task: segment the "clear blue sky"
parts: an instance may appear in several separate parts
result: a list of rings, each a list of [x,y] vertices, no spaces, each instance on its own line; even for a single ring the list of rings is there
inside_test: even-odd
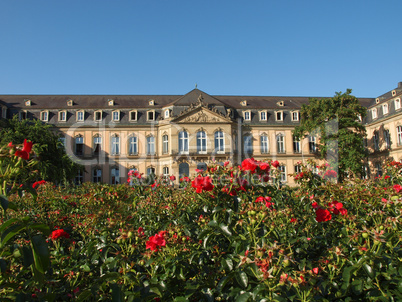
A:
[[[7,1],[0,1],[0,94],[185,94],[197,84],[199,89],[214,95],[331,96],[350,87],[357,97],[375,97],[396,87],[402,78],[401,0],[359,0],[317,1],[283,0],[229,1],[209,0],[199,1],[183,0],[179,1],[77,0],[29,0]]]

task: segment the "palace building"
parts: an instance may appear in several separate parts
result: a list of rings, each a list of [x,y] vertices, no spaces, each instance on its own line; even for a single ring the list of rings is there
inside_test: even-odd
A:
[[[240,164],[244,158],[253,157],[258,160],[279,160],[282,181],[292,184],[294,180],[288,175],[299,171],[299,163],[316,157],[316,145],[318,138],[313,135],[297,141],[292,135],[292,131],[300,122],[300,110],[302,105],[309,102],[309,97],[237,96],[210,95],[197,88],[184,95],[0,95],[1,118],[10,118],[16,114],[21,119],[38,119],[53,126],[60,134],[60,138],[71,157],[85,166],[86,172],[80,172],[75,179],[77,183],[88,181],[114,184],[126,182],[128,170],[135,169],[144,174],[187,176],[194,176],[196,169],[204,169],[208,163],[230,161],[234,164]],[[360,104],[367,108],[367,116],[362,122],[368,131],[366,143],[369,153],[365,169],[369,175],[381,175],[381,166],[387,158],[402,160],[402,111],[401,107],[402,81],[396,88],[376,98],[359,98]]]

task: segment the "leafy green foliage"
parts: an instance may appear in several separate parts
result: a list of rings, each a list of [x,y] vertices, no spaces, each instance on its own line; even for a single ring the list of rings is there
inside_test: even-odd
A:
[[[325,99],[311,99],[308,105],[303,105],[301,109],[301,124],[295,128],[294,133],[295,137],[303,137],[307,135],[315,135],[319,137],[318,152],[321,158],[326,158],[331,166],[338,169],[339,179],[342,181],[350,170],[356,175],[360,176],[362,172],[362,166],[366,151],[364,150],[363,140],[365,136],[365,129],[359,121],[359,117],[363,119],[366,113],[366,109],[360,105],[358,99],[351,94],[351,90],[349,89],[344,93],[338,92],[333,98]]]

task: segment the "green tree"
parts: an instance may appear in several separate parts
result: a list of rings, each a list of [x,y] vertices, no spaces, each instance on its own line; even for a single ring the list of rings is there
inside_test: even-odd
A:
[[[363,142],[367,132],[359,120],[363,119],[366,113],[366,108],[362,107],[357,98],[350,93],[352,92],[349,88],[345,93],[337,92],[333,98],[319,99],[310,99],[309,104],[301,107],[301,124],[294,129],[294,136],[301,138],[310,135],[316,136],[319,140],[317,143],[317,152],[322,159],[326,158],[332,168],[338,170],[339,180],[342,181],[350,171],[359,176],[362,174],[362,166],[365,155],[365,150]]]
[[[24,120],[20,121],[16,115],[13,119],[7,120],[1,120],[0,128],[0,144],[5,145],[11,142],[14,144],[22,144],[25,138],[26,140],[34,142],[33,149],[39,161],[38,165],[36,166],[38,170],[38,177],[47,181],[58,183],[72,181],[77,174],[79,169],[83,169],[82,166],[72,161],[66,153],[65,149],[57,134],[51,130],[51,125],[45,124],[38,120],[34,121],[30,120]]]

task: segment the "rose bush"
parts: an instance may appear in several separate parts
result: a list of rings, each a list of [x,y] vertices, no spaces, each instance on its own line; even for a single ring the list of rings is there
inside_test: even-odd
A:
[[[44,267],[40,279],[31,279],[35,272],[29,264],[32,256],[28,234],[23,232],[14,235],[3,249],[1,262],[2,276],[0,283],[2,297],[12,300],[31,301],[157,301],[367,301],[371,300],[396,301],[401,298],[402,274],[401,226],[400,222],[402,198],[400,165],[387,165],[386,176],[374,182],[352,178],[340,184],[334,182],[335,173],[329,172],[330,178],[321,177],[311,169],[315,164],[303,166],[294,189],[277,184],[279,162],[264,163],[249,159],[237,168],[228,164],[211,166],[205,171],[200,171],[195,179],[182,178],[179,189],[157,177],[147,184],[139,173],[131,172],[132,186],[126,185],[84,184],[78,187],[62,188],[46,182],[36,187],[35,195],[10,194],[9,201],[19,205],[19,211],[9,211],[7,219],[15,219],[23,213],[32,223],[46,225],[53,235],[47,237],[49,264]],[[321,176],[330,168],[323,166]],[[2,228],[7,218],[2,216]]]

